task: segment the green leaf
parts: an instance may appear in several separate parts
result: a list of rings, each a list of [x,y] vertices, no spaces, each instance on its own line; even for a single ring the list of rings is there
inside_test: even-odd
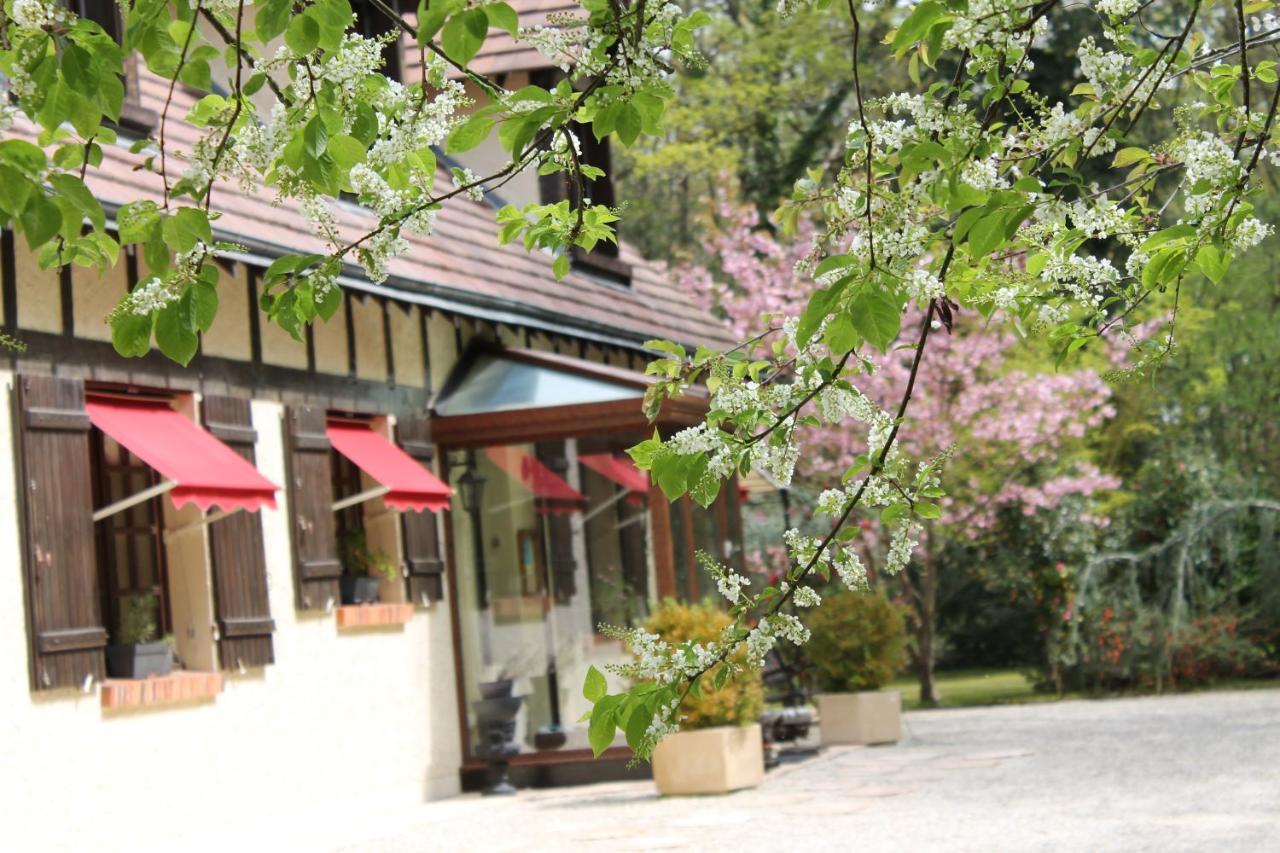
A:
[[[826,328],[824,335],[824,341],[832,353],[842,354],[851,351],[860,341],[860,336],[851,318],[846,314],[842,313],[833,318]]]
[[[563,279],[568,274],[570,267],[570,255],[566,252],[558,255],[553,262],[553,274],[557,280]]]
[[[799,320],[796,335],[797,343],[801,346],[807,345],[830,312],[833,304],[842,290],[834,286],[830,288],[820,288],[812,293],[806,307]]]
[[[503,30],[513,37],[517,37],[519,24],[518,15],[512,7],[503,1],[485,5],[484,10],[491,26]]]
[[[1143,161],[1150,160],[1151,156],[1147,150],[1139,147],[1129,147],[1121,149],[1117,152],[1113,160],[1112,168],[1123,168]]]
[[[900,330],[901,316],[900,306],[881,291],[875,290],[863,290],[852,302],[850,310],[855,326],[864,338],[882,351],[887,351],[897,337]]]
[[[84,182],[74,175],[62,173],[56,173],[49,176],[49,181],[58,194],[69,202],[73,207],[87,218],[96,229],[100,230],[105,227],[105,214],[100,202],[95,198]]]
[[[146,355],[150,349],[153,320],[151,315],[139,315],[129,311],[123,311],[112,322],[112,344],[119,355],[126,357],[140,357]]]
[[[629,713],[624,730],[628,746],[634,751],[638,751],[642,745],[654,715],[654,709],[651,702],[641,700]]]
[[[607,682],[605,676],[593,665],[587,670],[583,690],[583,694],[586,699],[594,704],[607,694]]]
[[[189,324],[190,317],[183,309],[183,299],[177,303],[168,305],[157,314],[155,325],[155,337],[157,345],[164,355],[185,367],[196,353],[198,346],[198,337]]]
[[[446,139],[445,150],[447,154],[454,154],[469,151],[482,143],[490,134],[495,122],[486,116],[473,116],[453,130]]]
[[[258,6],[255,18],[255,27],[259,39],[264,43],[272,40],[285,30],[288,25],[293,4],[291,0],[266,0],[268,1]]]
[[[616,118],[615,131],[620,141],[628,147],[632,145],[638,137],[642,128],[642,120],[640,114],[632,104],[625,103],[620,107]]]
[[[319,25],[315,18],[309,15],[303,14],[292,18],[288,25],[285,36],[286,45],[296,54],[301,55],[309,54],[318,47],[321,33]]]
[[[595,703],[588,729],[588,740],[596,758],[612,745],[617,726],[617,708],[620,702],[624,697],[620,695],[604,696]]]
[[[199,242],[212,244],[212,233],[207,214],[199,208],[187,207],[178,210],[163,222],[164,241],[175,253],[189,252]]]
[[[456,62],[465,66],[478,52],[485,40],[488,29],[488,17],[483,8],[475,8],[452,16],[444,26],[441,35],[441,45],[447,55]]]
[[[418,7],[418,43],[423,46],[437,34],[449,16],[462,9],[466,0],[423,0]]]
[[[915,514],[920,517],[926,519],[937,519],[941,517],[941,508],[936,504],[924,501],[917,501],[914,506]]]
[[[46,197],[43,192],[35,192],[30,197],[20,219],[21,224],[29,246],[36,251],[56,236],[62,224],[62,217],[60,209]]]
[[[990,255],[1005,239],[1005,223],[1003,214],[998,210],[977,221],[970,230],[968,234],[968,239],[971,255],[976,259],[983,259]]]
[[[211,326],[216,315],[219,302],[216,286],[206,281],[198,281],[192,287],[190,293],[192,303],[195,326],[201,332],[207,331]],[[209,267],[213,265],[205,265]]]
[[[918,5],[898,29],[894,36],[893,47],[896,53],[901,56],[913,45],[927,34],[937,20],[945,14],[946,8],[942,3],[935,0],[927,0]]]
[[[1196,255],[1195,262],[1200,271],[1215,284],[1220,283],[1225,274],[1230,259],[1222,251],[1212,244],[1206,244],[1201,246]]]

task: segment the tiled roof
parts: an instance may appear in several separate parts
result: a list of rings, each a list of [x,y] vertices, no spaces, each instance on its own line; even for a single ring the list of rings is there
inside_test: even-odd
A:
[[[664,337],[687,343],[728,343],[727,327],[696,305],[694,298],[673,284],[663,266],[646,261],[624,243],[621,258],[633,266],[631,287],[599,281],[575,271],[558,282],[551,271],[551,256],[541,252],[527,253],[519,245],[498,245],[494,205],[459,198],[445,202],[431,237],[405,233],[412,249],[392,262],[387,287],[408,294],[427,292],[455,297],[458,304],[499,305],[509,314],[551,318],[564,330],[637,342],[649,337]],[[222,183],[214,191],[213,208],[223,213],[213,224],[220,235],[266,251],[326,252],[324,244],[309,231],[296,203],[277,204],[265,193],[246,193]],[[92,191],[106,205],[120,205],[136,199],[162,200],[160,177],[137,167],[143,158],[121,146],[107,146],[101,168],[89,170],[86,179]],[[189,151],[199,135],[196,129],[181,120],[196,99],[181,87],[176,87],[165,139],[171,151]],[[355,204],[339,204],[337,214],[344,235],[360,236],[376,224],[377,218]],[[160,114],[168,84],[146,72],[139,75],[142,103]],[[437,186],[449,187],[452,178],[442,171]]]
[[[508,32],[496,29],[490,29],[480,50],[468,65],[470,69],[480,74],[491,76],[514,71],[527,71],[554,67],[554,63],[526,42],[514,40]],[[548,24],[548,16],[585,20],[587,15],[581,5],[571,0],[508,0],[508,4],[517,12],[521,28]],[[409,51],[409,63],[416,63],[416,51]],[[416,15],[406,14],[406,20],[416,20]]]

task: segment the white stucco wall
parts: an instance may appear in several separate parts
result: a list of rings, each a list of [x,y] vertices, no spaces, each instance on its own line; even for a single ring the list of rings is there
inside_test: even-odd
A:
[[[127,712],[103,712],[96,685],[88,695],[72,690],[36,694],[29,690],[22,554],[13,471],[12,375],[0,370],[0,559],[7,568],[0,574],[0,808],[6,850],[143,848],[166,836],[198,834],[202,824],[224,826],[230,819],[249,823],[364,808],[393,808],[457,792],[460,755],[448,603],[417,611],[404,627],[338,632],[332,614],[303,615],[295,612],[286,491],[281,491],[277,510],[264,510],[264,536],[275,637],[275,665],[241,675],[229,673],[224,692],[211,702]],[[278,485],[285,482],[280,404],[254,402],[258,468]],[[257,850],[248,838],[243,850]]]

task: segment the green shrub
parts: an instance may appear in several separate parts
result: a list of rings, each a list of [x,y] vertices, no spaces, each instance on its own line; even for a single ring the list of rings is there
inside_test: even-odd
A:
[[[700,678],[701,692],[696,696],[689,694],[682,707],[681,729],[698,729],[729,725],[748,725],[757,721],[763,704],[763,689],[759,672],[745,668],[716,691],[711,686],[719,665]],[[674,646],[689,640],[703,643],[719,641],[723,630],[733,622],[726,613],[710,603],[685,604],[667,598],[647,619],[644,628]],[[740,649],[730,660],[741,666],[745,664],[745,649]]]
[[[842,591],[826,597],[820,606],[809,613],[805,622],[812,635],[807,648],[809,661],[807,674],[813,686],[823,692],[854,692],[880,689],[896,675],[905,662],[907,637],[902,609],[878,593]]]

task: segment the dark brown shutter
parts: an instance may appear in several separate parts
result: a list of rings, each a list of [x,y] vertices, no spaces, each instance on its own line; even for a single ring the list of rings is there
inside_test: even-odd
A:
[[[219,636],[219,657],[223,669],[261,666],[274,663],[272,635],[275,627],[271,617],[260,512],[239,511],[210,524],[208,528],[214,586],[215,611]],[[202,403],[204,425],[208,431],[251,463],[255,462],[255,446],[257,435],[252,426],[250,402],[246,400],[220,396],[205,396]]]
[[[324,409],[313,407],[290,407],[287,418],[290,506],[293,518],[293,541],[297,602],[299,609],[325,609],[331,602],[338,604],[341,567],[337,554],[330,456],[330,443],[325,431],[326,414]]]
[[[548,569],[556,603],[567,604],[576,594],[576,562],[574,558],[571,520],[568,513],[556,512],[543,515],[543,521],[548,543],[549,557]],[[565,478],[569,468],[563,440],[536,444],[537,459],[561,478]]]
[[[420,512],[401,512],[403,529],[404,551],[408,571],[407,586],[408,601],[424,606],[432,601],[443,600],[444,562],[441,555],[438,521],[435,513],[425,510]],[[429,418],[413,415],[398,419],[396,429],[399,446],[425,467],[430,470],[435,453],[431,438]]]
[[[101,680],[105,675],[104,647],[108,641],[102,618],[92,516],[93,506],[89,439],[90,423],[84,404],[84,386],[80,380],[37,376],[17,377],[18,490],[24,505],[25,559],[32,687],[37,690],[82,685],[88,676]]]

